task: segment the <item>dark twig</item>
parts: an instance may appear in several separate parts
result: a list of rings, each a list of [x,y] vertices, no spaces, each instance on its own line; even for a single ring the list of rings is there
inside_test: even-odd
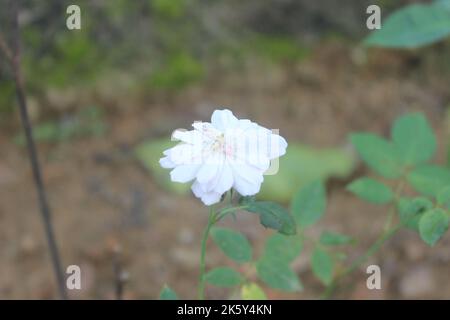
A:
[[[121,250],[120,246],[116,245],[113,249],[113,269],[114,273],[115,291],[115,296],[117,300],[123,300],[123,296],[124,288],[125,284],[128,279],[128,274],[127,272],[123,270],[121,262]]]
[[[32,129],[28,113],[26,98],[23,79],[20,68],[20,33],[18,21],[18,0],[13,0],[11,3],[13,21],[12,40],[13,41],[12,50],[8,47],[4,39],[0,37],[0,48],[11,63],[11,67],[15,84],[18,104],[22,123],[25,133],[28,151],[30,158],[33,176],[38,196],[41,215],[44,225],[45,232],[49,248],[51,259],[57,282],[60,296],[63,299],[67,299],[67,295],[65,283],[65,279],[55,238],[51,218],[51,214],[42,177],[41,170],[38,158],[35,144],[32,133]]]
[[[10,49],[6,43],[1,33],[0,35],[0,49],[3,53],[7,59],[10,64],[12,65],[13,61],[13,57],[12,53]]]

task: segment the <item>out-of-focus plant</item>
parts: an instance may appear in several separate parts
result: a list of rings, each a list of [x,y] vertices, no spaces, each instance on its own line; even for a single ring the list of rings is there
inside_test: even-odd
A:
[[[320,221],[325,213],[327,205],[326,187],[321,180],[314,181],[305,185],[292,197],[290,211],[274,202],[258,201],[253,197],[241,197],[238,207],[233,204],[232,193],[210,217],[207,230],[203,239],[202,253],[204,254],[209,234],[215,243],[239,268],[217,267],[201,275],[202,289],[204,284],[227,288],[240,288],[240,296],[244,299],[267,299],[266,295],[260,284],[261,283],[271,288],[288,292],[297,292],[304,289],[298,274],[292,269],[292,263],[302,253],[305,244],[312,248],[309,259],[312,272],[324,287],[324,299],[332,296],[343,280],[362,265],[373,255],[391,238],[403,229],[410,229],[416,232],[424,242],[430,246],[434,246],[447,230],[450,222],[450,169],[430,163],[435,153],[437,145],[435,136],[425,117],[419,113],[410,113],[399,118],[393,123],[390,141],[373,133],[356,133],[351,135],[351,140],[362,161],[373,171],[373,175],[361,177],[350,183],[347,189],[363,201],[385,207],[387,212],[384,225],[378,237],[365,253],[355,259],[349,260],[342,249],[347,245],[355,245],[356,241],[352,236],[325,230],[317,237],[311,236],[309,229]],[[244,235],[233,230],[215,226],[219,221],[228,215],[234,216],[239,210],[259,213],[263,226],[279,230],[267,238],[262,255],[255,257],[251,244]],[[161,293],[160,299],[178,299],[172,288],[165,287]],[[408,186],[417,193],[406,192]],[[202,261],[202,271],[205,266],[204,255]]]
[[[165,61],[152,72],[149,83],[152,89],[157,89],[178,90],[183,88],[202,79],[204,74],[203,66],[191,55],[186,52],[178,52],[165,59]]]
[[[382,24],[382,28],[373,32],[365,39],[364,44],[370,46],[393,48],[416,48],[431,44],[446,38],[450,35],[450,0],[436,0],[430,4],[412,4],[398,10],[389,16]]]
[[[49,121],[36,125],[34,129],[34,137],[37,142],[45,142],[49,143],[62,142],[73,139],[88,136],[101,136],[106,132],[107,126],[103,119],[102,109],[92,106],[80,110],[77,114],[63,117],[63,118],[56,121]],[[24,134],[20,134],[15,137],[14,141],[20,145],[25,145],[25,138]]]
[[[300,43],[294,39],[289,37],[257,35],[249,41],[250,50],[252,50],[254,55],[261,56],[273,63],[294,62],[303,60],[310,54],[309,49],[305,46],[300,45]]]
[[[332,280],[327,286],[326,297],[330,296],[341,280],[354,271],[372,255],[380,249],[383,244],[401,230],[406,228],[417,232],[423,241],[430,246],[434,246],[447,230],[450,222],[449,206],[450,170],[444,166],[435,165],[430,163],[436,151],[437,145],[436,138],[426,118],[421,113],[411,113],[398,118],[392,126],[390,140],[371,133],[359,133],[351,135],[351,140],[362,160],[380,179],[371,177],[361,177],[349,184],[348,190],[364,201],[389,208],[383,229],[378,238],[366,252],[343,269],[337,270]],[[416,194],[406,193],[407,186],[416,192]]]

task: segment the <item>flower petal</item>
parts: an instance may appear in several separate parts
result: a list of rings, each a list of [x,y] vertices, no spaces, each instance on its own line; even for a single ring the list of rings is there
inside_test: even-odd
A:
[[[168,156],[165,157],[161,158],[159,161],[160,164],[163,168],[170,169],[174,168],[177,165],[173,163]]]
[[[206,193],[198,182],[196,182],[192,185],[191,189],[196,197],[201,199],[204,204],[209,206],[210,205],[220,202],[222,195],[222,194],[213,191],[207,192]]]
[[[199,169],[200,165],[179,165],[170,172],[171,180],[175,182],[185,183],[190,181],[194,179]]]
[[[226,109],[222,110],[215,110],[212,115],[211,120],[211,124],[217,129],[223,132],[225,132],[225,130],[233,128],[238,125],[239,121],[233,114],[230,110]]]
[[[270,149],[268,153],[269,160],[270,159],[274,159],[280,157],[286,153],[287,146],[288,146],[287,142],[284,138],[279,135],[275,134],[271,134],[270,145]]]
[[[180,143],[168,150],[168,155],[171,161],[177,165],[188,165],[201,164],[202,157],[201,153],[202,151],[201,146],[197,145],[193,145],[184,143]]]
[[[232,167],[234,182],[233,187],[243,196],[248,196],[253,195],[259,192],[261,185],[263,181],[263,172],[259,170],[252,166],[244,165],[234,165]]]
[[[231,189],[233,185],[234,180],[232,171],[229,165],[228,164],[224,164],[221,170],[221,172],[217,179],[213,188],[213,191],[222,195],[224,193]]]
[[[177,140],[190,144],[196,144],[201,143],[202,139],[202,137],[200,132],[196,130],[188,130],[190,131],[178,129],[173,132],[172,136],[172,140]]]

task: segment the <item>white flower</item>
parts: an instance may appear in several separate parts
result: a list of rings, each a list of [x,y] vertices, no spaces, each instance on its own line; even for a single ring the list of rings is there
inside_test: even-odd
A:
[[[206,206],[219,202],[223,194],[232,188],[245,197],[257,194],[263,181],[263,176],[270,166],[271,161],[285,154],[287,146],[286,140],[282,137],[263,127],[247,119],[237,119],[230,110],[215,110],[210,122],[196,122],[192,125],[195,129],[188,131],[176,130],[171,137],[181,143],[163,152],[164,157],[160,159],[160,165],[165,168],[174,169],[170,172],[171,180],[175,182],[186,183],[195,180],[191,188],[196,197],[200,198]]]

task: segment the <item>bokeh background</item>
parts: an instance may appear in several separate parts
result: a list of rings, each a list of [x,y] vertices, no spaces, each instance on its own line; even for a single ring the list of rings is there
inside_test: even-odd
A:
[[[381,5],[383,17],[408,3],[428,1],[304,0],[140,0],[43,1],[23,0],[20,12],[23,48],[23,63],[28,101],[64,265],[77,264],[82,268],[83,290],[69,293],[74,298],[114,299],[114,248],[120,248],[120,263],[129,275],[125,288],[125,298],[155,299],[166,282],[184,298],[196,298],[201,231],[207,220],[207,212],[200,202],[191,195],[187,187],[169,183],[168,172],[160,169],[157,161],[174,128],[187,128],[195,120],[208,120],[213,110],[223,106],[230,108],[238,117],[251,119],[269,128],[277,128],[293,147],[290,160],[283,163],[279,175],[267,179],[260,197],[281,202],[287,206],[293,193],[311,179],[326,178],[329,198],[326,216],[312,231],[313,236],[328,228],[358,238],[358,244],[348,250],[349,257],[355,257],[364,252],[381,230],[386,209],[361,202],[345,190],[345,184],[367,171],[356,159],[348,140],[349,132],[371,131],[387,136],[392,120],[408,111],[424,111],[439,136],[439,163],[446,163],[449,131],[450,40],[415,50],[365,49],[359,43],[369,32],[366,27],[366,7],[371,4]],[[0,58],[0,298],[54,298],[56,292],[16,105],[14,91],[4,57]],[[356,272],[336,296],[345,299],[450,298],[450,236],[446,236],[430,250],[414,232],[402,231],[368,262],[381,265],[383,290],[367,291],[365,268]],[[268,298],[317,298],[324,288],[311,274],[308,257],[311,248],[306,247],[294,266],[306,289],[301,293],[287,294],[268,289]],[[253,215],[239,214],[237,220],[224,223],[242,231],[259,250],[270,232],[263,229]],[[81,6],[82,30],[69,31],[66,27],[66,8],[70,3]],[[11,16],[6,9],[10,0],[0,0],[0,30],[8,39]],[[228,263],[222,253],[211,244],[206,261],[210,267]],[[208,287],[209,298],[228,298],[230,291]]]

